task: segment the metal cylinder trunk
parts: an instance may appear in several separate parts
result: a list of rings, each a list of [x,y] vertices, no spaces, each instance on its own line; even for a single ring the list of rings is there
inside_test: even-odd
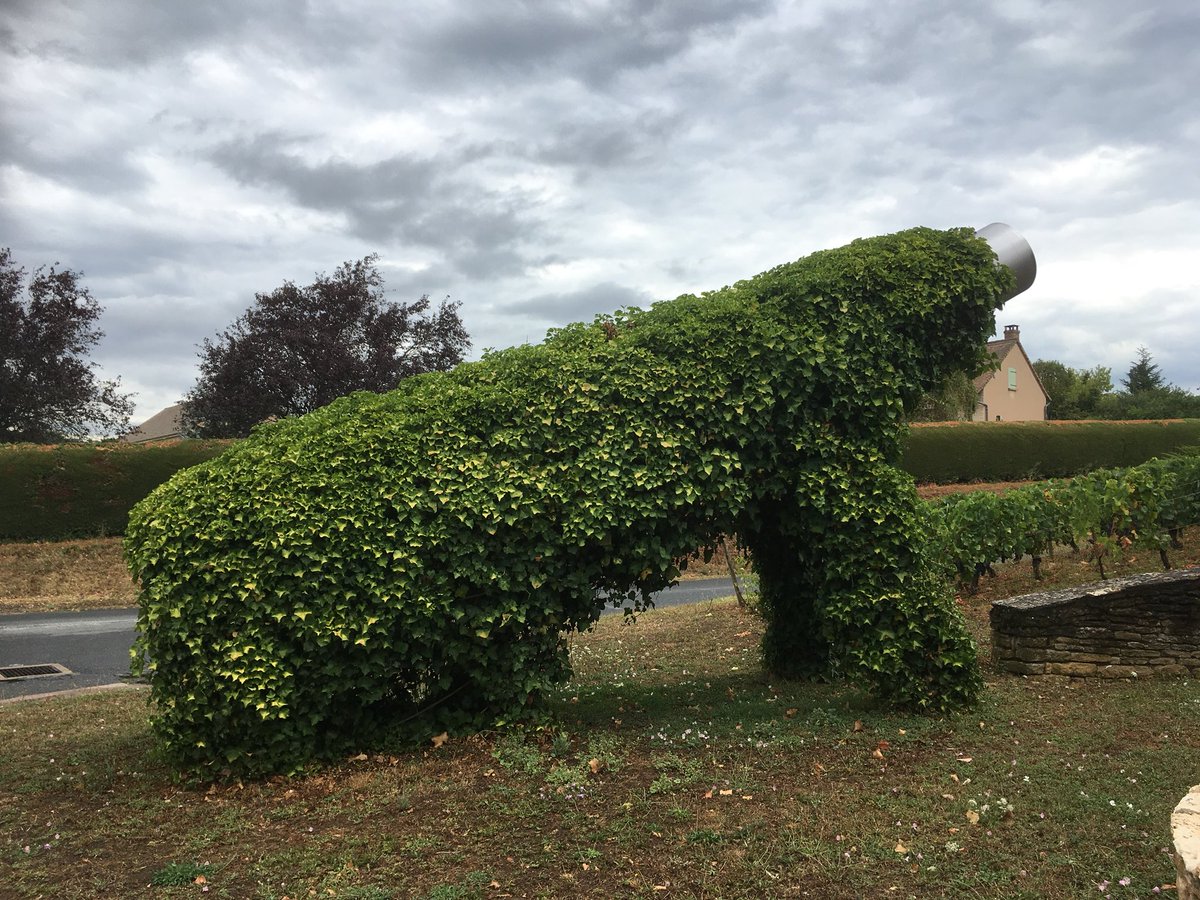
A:
[[[1015,288],[1006,300],[1028,289],[1034,283],[1037,268],[1035,256],[1028,242],[1015,230],[1003,223],[992,223],[976,231],[976,235],[987,241],[997,255],[998,263],[1007,267],[1013,272],[1016,281]]]

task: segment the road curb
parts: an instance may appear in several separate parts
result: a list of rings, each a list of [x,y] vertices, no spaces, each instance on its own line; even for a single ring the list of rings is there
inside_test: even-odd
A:
[[[24,695],[8,698],[0,699],[0,705],[12,704],[26,701],[30,701],[77,696],[112,691],[145,691],[150,686],[142,684],[114,683],[112,684],[96,685],[71,689]]]

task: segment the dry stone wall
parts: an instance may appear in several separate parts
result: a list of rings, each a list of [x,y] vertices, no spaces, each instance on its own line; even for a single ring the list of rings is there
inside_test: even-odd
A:
[[[1019,675],[1124,678],[1153,675],[1200,676],[1200,569],[1196,568],[1107,580],[1091,585],[1027,595],[994,602],[990,611],[994,665],[1001,671]]]

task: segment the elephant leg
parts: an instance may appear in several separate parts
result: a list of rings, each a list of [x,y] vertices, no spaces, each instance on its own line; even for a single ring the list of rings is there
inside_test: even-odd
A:
[[[793,679],[820,677],[829,673],[829,644],[821,629],[815,605],[819,586],[813,582],[812,572],[803,540],[797,540],[792,527],[782,527],[781,518],[793,526],[796,517],[788,510],[773,509],[754,527],[740,529],[740,538],[749,549],[759,587],[759,609],[766,623],[762,645],[764,668],[778,676]]]
[[[786,675],[788,654],[812,659],[811,645],[820,644],[826,656],[824,664],[863,684],[892,704],[938,711],[972,703],[981,687],[976,646],[926,541],[924,510],[910,477],[883,463],[859,460],[852,466],[824,466],[815,490],[796,507],[797,520],[787,529],[806,563],[805,585],[811,592],[811,601],[775,609],[764,642],[767,666]]]

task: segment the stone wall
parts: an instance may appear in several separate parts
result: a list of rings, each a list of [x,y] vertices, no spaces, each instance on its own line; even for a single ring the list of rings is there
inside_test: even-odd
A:
[[[1171,822],[1173,846],[1173,857],[1177,871],[1178,900],[1200,900],[1200,785],[1195,785],[1180,802],[1174,811]]]
[[[1200,569],[1196,568],[1107,580],[1075,588],[1034,594],[993,602],[990,613],[994,664],[1000,671],[1016,674],[1124,678],[1152,675],[1200,675]]]

